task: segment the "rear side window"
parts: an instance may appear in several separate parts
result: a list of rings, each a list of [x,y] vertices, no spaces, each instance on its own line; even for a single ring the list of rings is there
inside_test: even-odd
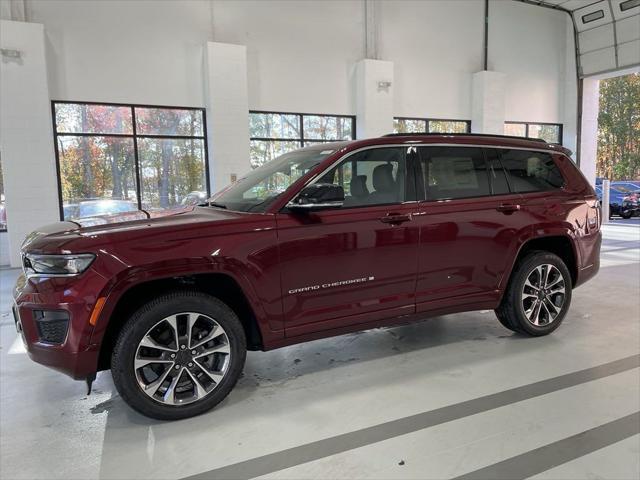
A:
[[[518,150],[501,150],[501,161],[507,175],[512,191],[521,193],[550,190],[560,188],[564,185],[564,180],[557,166],[549,154],[541,152]]]
[[[487,196],[491,194],[487,172],[482,149],[469,147],[420,147],[420,155],[427,200],[440,200]]]

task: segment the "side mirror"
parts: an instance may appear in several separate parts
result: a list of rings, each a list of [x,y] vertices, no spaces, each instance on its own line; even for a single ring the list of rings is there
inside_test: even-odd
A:
[[[344,189],[340,186],[332,184],[322,183],[317,183],[304,187],[292,201],[287,204],[287,209],[298,212],[340,208],[344,202]]]

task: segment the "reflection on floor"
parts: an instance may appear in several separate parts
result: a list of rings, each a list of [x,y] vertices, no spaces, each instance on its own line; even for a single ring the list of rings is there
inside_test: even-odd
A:
[[[574,292],[573,305],[564,325],[551,336],[537,339],[522,338],[502,328],[490,311],[445,316],[408,326],[368,331],[267,352],[250,352],[243,377],[234,391],[217,409],[201,417],[173,423],[154,422],[133,412],[118,397],[108,372],[100,373],[92,395],[87,398],[84,384],[30,362],[17,338],[10,313],[11,289],[18,270],[0,270],[0,456],[2,478],[180,478],[198,474],[217,475],[228,465],[234,474],[275,478],[450,478],[470,473],[468,479],[497,468],[528,469],[532,464],[543,465],[533,478],[639,478],[640,434],[617,438],[621,431],[617,420],[640,410],[640,370],[628,365],[640,352],[640,223],[616,222],[606,227],[600,275]],[[477,412],[454,415],[451,420],[414,429],[399,419],[458,404],[505,391],[583,370],[602,373],[574,384]],[[565,452],[577,452],[553,463],[545,446],[565,441]],[[592,367],[626,359],[628,368],[613,373]],[[265,468],[264,455],[274,461],[290,458],[285,469]],[[578,447],[593,437],[595,447],[585,455]],[[296,450],[290,449],[325,439],[331,440]],[[359,447],[339,448],[357,438]],[[629,417],[626,428],[635,428],[636,417]],[[366,431],[382,436],[367,440]],[[591,437],[573,437],[589,430]],[[302,453],[312,451],[311,462]],[[405,430],[390,432],[400,424]],[[379,429],[360,431],[378,425]]]

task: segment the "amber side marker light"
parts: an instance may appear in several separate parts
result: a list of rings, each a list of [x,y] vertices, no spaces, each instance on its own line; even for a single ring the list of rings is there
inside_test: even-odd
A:
[[[99,316],[103,308],[106,301],[106,297],[99,297],[95,304],[91,315],[89,321],[90,325],[95,326],[97,322]]]

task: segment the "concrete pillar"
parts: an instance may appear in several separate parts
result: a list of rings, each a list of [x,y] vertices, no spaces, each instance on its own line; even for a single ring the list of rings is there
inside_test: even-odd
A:
[[[394,66],[393,62],[379,60],[365,59],[358,62],[356,66],[356,133],[358,139],[376,137],[393,132],[393,94]]]
[[[51,111],[45,55],[44,27],[40,24],[0,20],[0,48],[13,51],[13,55],[3,55],[0,61],[0,96],[2,100],[0,111],[0,149],[2,158],[8,227],[8,243],[11,267],[20,267],[19,249],[25,237],[36,228],[59,220],[59,201],[51,119]]]
[[[472,133],[498,134],[503,136],[504,132],[506,94],[505,89],[506,75],[500,72],[488,71],[481,71],[474,74],[472,80]]]
[[[228,185],[235,177],[239,177],[250,170],[248,99],[247,72],[247,54],[245,46],[213,42],[207,42],[205,50],[205,94],[209,156],[210,181],[212,194]]]
[[[580,153],[580,169],[592,185],[595,186],[597,149],[598,120],[599,106],[599,80],[588,78],[584,78],[583,83],[582,113],[581,126]]]

